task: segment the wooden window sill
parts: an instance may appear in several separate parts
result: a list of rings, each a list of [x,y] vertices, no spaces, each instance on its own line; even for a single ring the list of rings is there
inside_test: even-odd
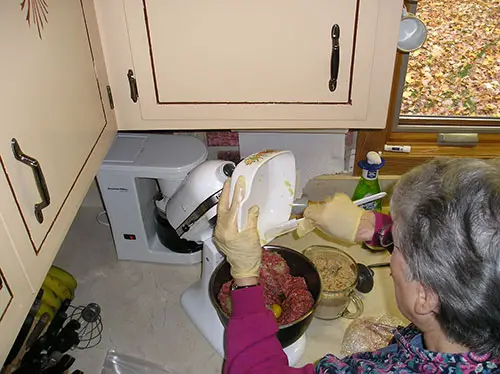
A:
[[[356,164],[360,160],[365,158],[367,152],[371,150],[378,151],[383,151],[384,144],[395,145],[411,145],[411,153],[383,152],[383,158],[387,161],[381,173],[385,175],[401,175],[416,166],[432,158],[440,156],[463,157],[468,157],[486,159],[500,157],[500,135],[496,134],[479,134],[479,142],[475,147],[455,146],[443,146],[436,143],[437,134],[427,133],[393,133],[387,134],[386,130],[360,131],[358,133],[356,159]],[[361,175],[361,169],[356,166],[354,172],[355,175]]]
[[[382,174],[391,174],[401,175],[414,167],[432,158],[440,156],[463,157],[469,157],[486,159],[491,158],[500,157],[499,146],[492,144],[482,144],[475,147],[463,147],[443,146],[424,144],[412,144],[412,148],[411,153],[407,154],[403,153],[387,152],[383,152],[383,157],[387,163],[382,170]]]

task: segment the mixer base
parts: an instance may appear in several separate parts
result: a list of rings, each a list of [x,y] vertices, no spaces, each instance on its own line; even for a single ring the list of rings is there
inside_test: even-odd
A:
[[[200,331],[220,356],[224,357],[224,328],[216,312],[209,299],[208,288],[202,287],[201,281],[198,281],[184,292],[181,297],[181,305],[193,323]]]

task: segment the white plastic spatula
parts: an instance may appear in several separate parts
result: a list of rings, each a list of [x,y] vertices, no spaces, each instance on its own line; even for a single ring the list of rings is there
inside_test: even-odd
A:
[[[295,230],[300,222],[305,218],[301,218],[299,219],[292,219],[281,224],[280,224],[273,228],[266,231],[264,237],[267,243],[268,242],[275,238]],[[353,204],[357,205],[357,206],[384,198],[388,194],[385,192],[380,192],[380,193],[365,197],[361,199],[353,201]]]

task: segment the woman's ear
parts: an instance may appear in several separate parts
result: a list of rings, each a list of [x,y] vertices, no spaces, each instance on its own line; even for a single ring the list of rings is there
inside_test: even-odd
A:
[[[415,312],[419,315],[425,315],[433,313],[437,313],[439,310],[439,298],[435,291],[425,286],[419,282],[417,286],[417,298],[415,302]]]

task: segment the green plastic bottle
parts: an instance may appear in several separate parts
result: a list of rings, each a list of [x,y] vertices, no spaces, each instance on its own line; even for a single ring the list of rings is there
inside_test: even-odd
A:
[[[359,181],[352,196],[352,200],[358,200],[364,197],[376,194],[381,192],[378,177],[379,170],[385,165],[385,161],[377,152],[371,151],[366,154],[366,159],[358,162],[358,166],[363,169],[362,176]],[[382,208],[382,200],[379,200],[361,205],[365,210],[371,210],[380,212]]]

